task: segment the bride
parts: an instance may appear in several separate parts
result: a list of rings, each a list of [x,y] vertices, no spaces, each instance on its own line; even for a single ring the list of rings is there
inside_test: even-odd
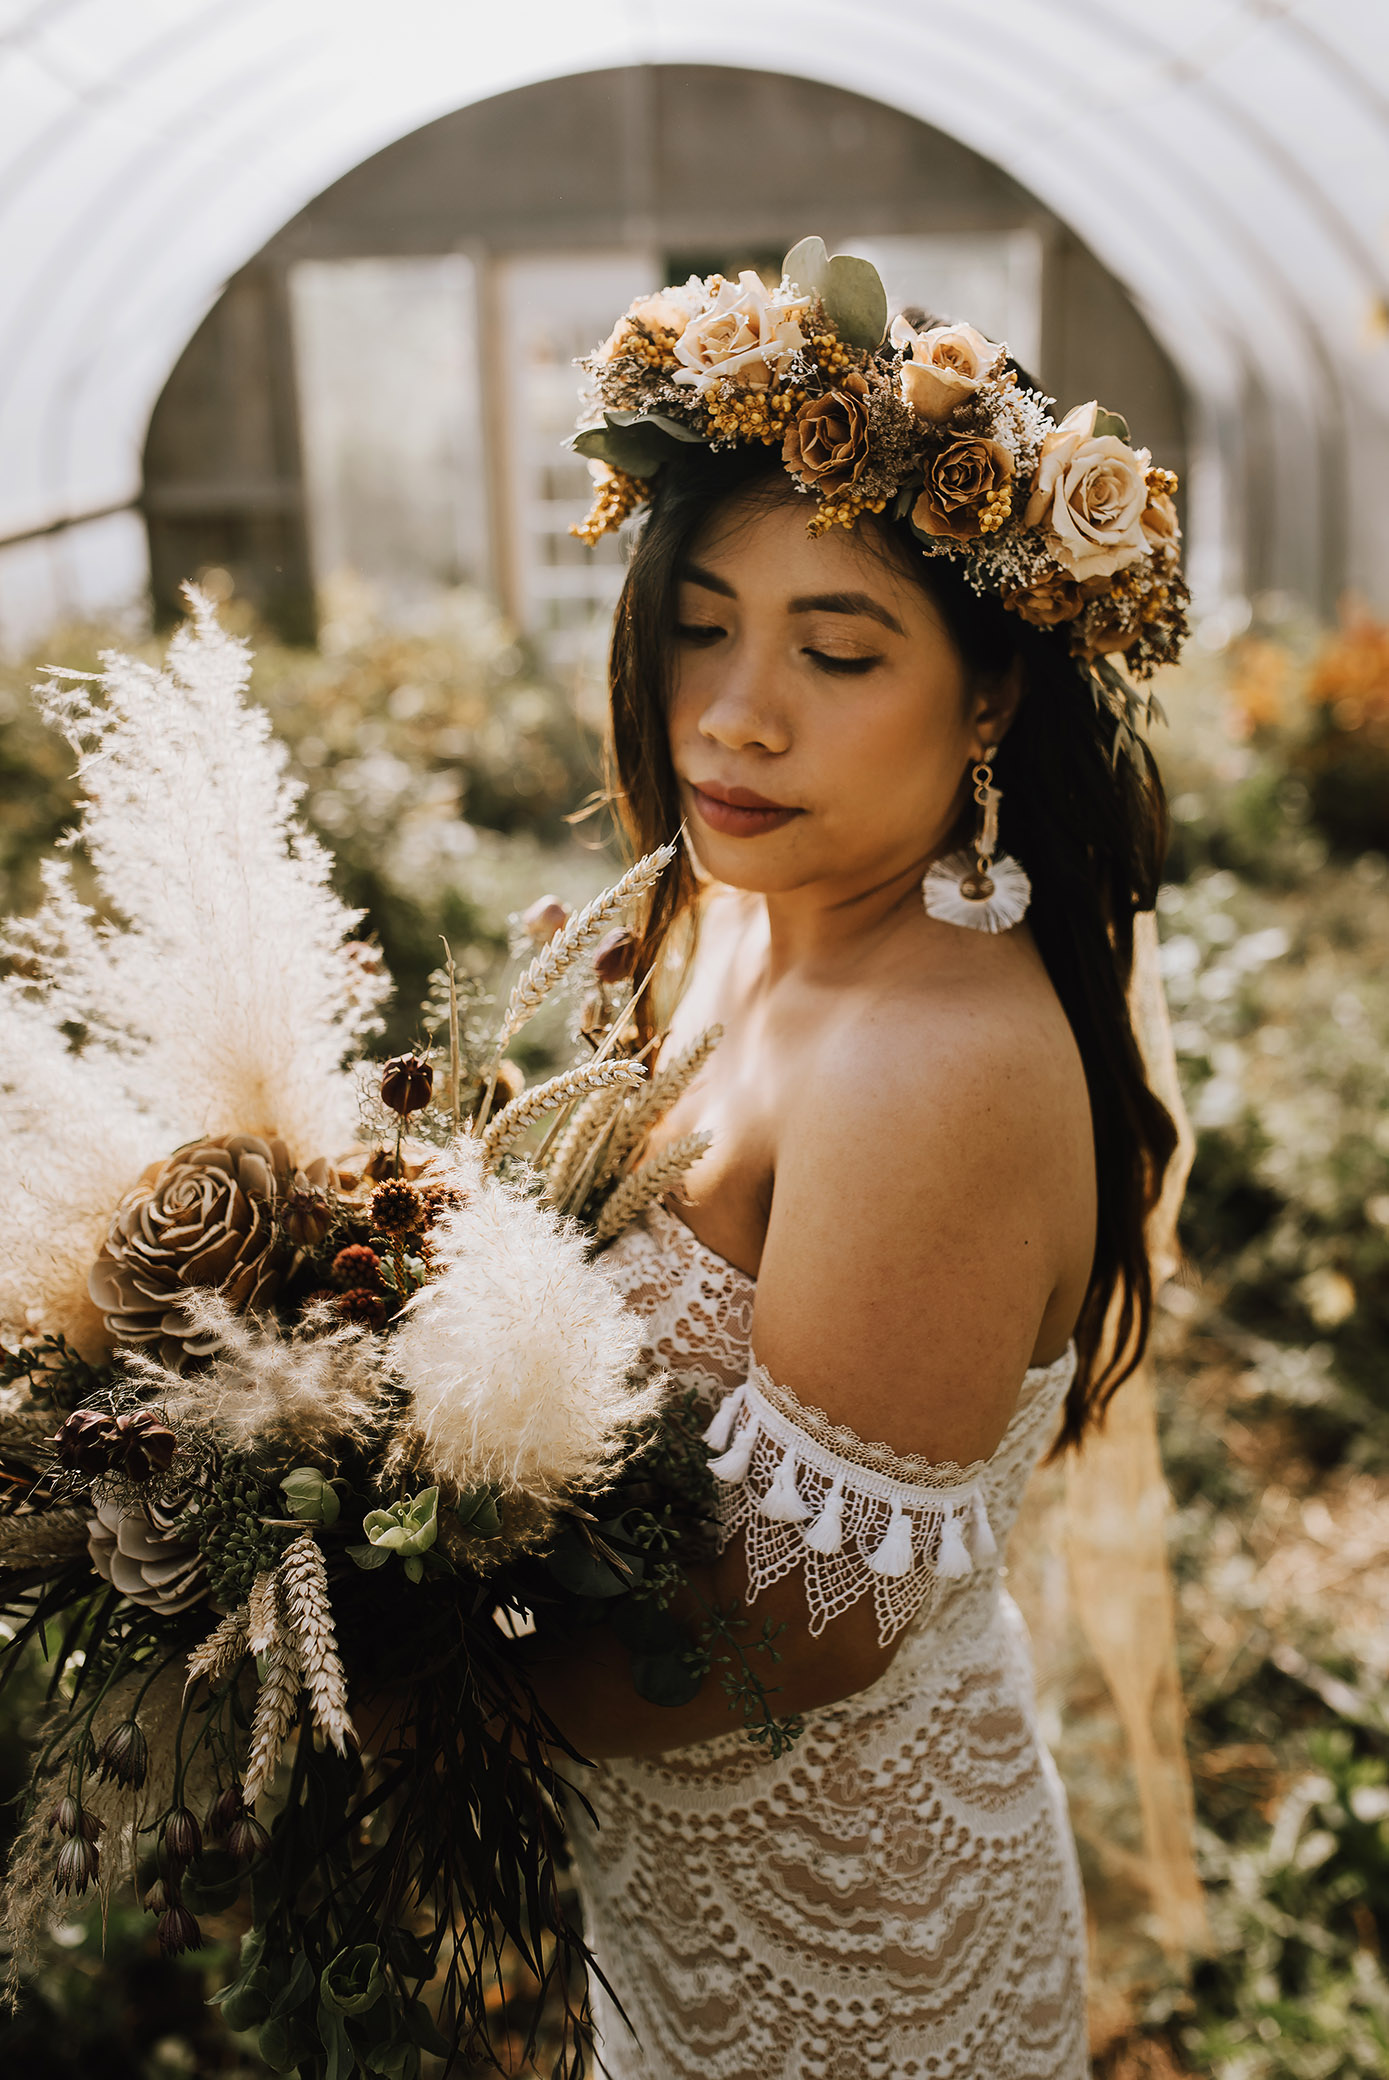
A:
[[[1164,798],[1149,754],[1129,736],[1100,633],[1155,570],[1177,594],[1169,479],[1085,407],[1060,427],[1018,409],[1035,392],[973,328],[894,325],[891,342],[852,359],[915,415],[925,487],[916,503],[873,498],[875,454],[899,425],[827,355],[789,263],[780,301],[743,276],[752,339],[764,341],[754,437],[669,442],[657,469],[603,474],[607,520],[649,499],[618,611],[610,677],[618,801],[639,850],[686,831],[682,880],[658,898],[644,936],[647,961],[695,946],[664,1045],[672,1054],[713,1023],[724,1037],[652,1143],[706,1129],[713,1138],[679,1203],[654,1207],[604,1259],[645,1321],[645,1357],[706,1399],[725,1541],[708,1594],[778,1628],[774,1707],[804,1728],[780,1756],[749,1744],[718,1681],[674,1710],[634,1699],[622,1649],[602,1629],[535,1672],[542,1699],[597,1768],[579,1781],[597,1824],[575,1809],[571,1831],[588,1937],[610,1989],[594,1992],[601,2067],[617,2080],[1078,2080],[1087,2072],[1084,1911],[1063,1794],[1038,1732],[1026,1638],[1002,1581],[1004,1547],[1030,1471],[1044,1453],[1077,1443],[1142,1354],[1151,1302],[1143,1228],[1173,1146],[1171,1121],[1146,1084],[1125,1004],[1135,913],[1153,905],[1165,838]],[[636,305],[598,358],[600,400],[632,404],[630,364],[665,356],[661,410],[715,413],[731,387],[698,311],[732,286],[714,281]],[[1029,572],[943,494],[942,442],[970,439],[1007,450],[992,482],[1057,566]],[[961,384],[962,419],[922,416],[912,368]],[[1090,591],[1061,558],[1074,515],[1091,548]],[[1143,528],[1115,508],[1127,485],[1117,448],[1138,470]],[[863,462],[848,484],[814,463],[857,442]],[[942,510],[962,532],[932,534]]]

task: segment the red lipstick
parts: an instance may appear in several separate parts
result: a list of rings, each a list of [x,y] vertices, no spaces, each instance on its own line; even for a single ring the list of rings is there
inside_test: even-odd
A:
[[[702,821],[712,830],[722,835],[746,837],[761,835],[781,827],[803,812],[798,808],[780,804],[750,789],[710,781],[690,783],[696,809]]]

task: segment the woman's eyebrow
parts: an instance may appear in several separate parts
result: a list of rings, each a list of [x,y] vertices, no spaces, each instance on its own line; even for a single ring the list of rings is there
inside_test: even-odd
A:
[[[900,636],[905,634],[902,624],[882,605],[867,593],[845,592],[797,597],[788,603],[788,612],[792,614],[819,612],[863,616],[873,619]]]
[[[727,598],[736,599],[737,595],[733,586],[713,573],[695,564],[685,564],[678,575],[681,581],[693,584]]]

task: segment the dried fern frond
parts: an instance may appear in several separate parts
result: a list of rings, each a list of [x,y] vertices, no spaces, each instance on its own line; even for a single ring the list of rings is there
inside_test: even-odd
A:
[[[266,1675],[258,1693],[251,1727],[249,1755],[241,1792],[248,1808],[271,1784],[285,1744],[296,1723],[302,1689],[302,1672],[298,1648],[292,1641],[280,1639],[268,1650]]]
[[[0,1518],[0,1569],[15,1569],[59,1563],[74,1558],[87,1550],[88,1540],[85,1515],[80,1510],[54,1509]]]
[[[639,1065],[625,1060],[611,1060],[571,1069],[525,1091],[503,1109],[485,1130],[480,1145],[485,1166],[491,1167],[541,1115],[571,1103],[595,1091],[613,1088],[636,1089],[645,1082],[645,1071]]]
[[[269,1569],[256,1574],[249,1593],[246,1614],[249,1651],[259,1656],[265,1654],[280,1636],[280,1629],[275,1570]]]
[[[545,1196],[556,1205],[563,1204],[581,1169],[603,1137],[622,1103],[623,1091],[619,1088],[596,1092],[583,1101],[563,1128],[545,1164]]]
[[[606,1202],[595,1225],[595,1239],[601,1243],[610,1240],[625,1228],[649,1205],[664,1196],[707,1150],[712,1141],[712,1135],[701,1131],[682,1136],[624,1180]]]
[[[214,1685],[231,1672],[249,1651],[264,1651],[252,1645],[248,1605],[242,1605],[222,1618],[214,1629],[189,1656],[187,1666],[187,1686],[204,1677]]]
[[[723,1036],[723,1026],[715,1023],[699,1034],[689,1047],[670,1063],[657,1071],[641,1094],[627,1101],[598,1177],[600,1183],[619,1174],[634,1151],[638,1149],[653,1125],[666,1114],[694,1079]]]
[[[295,1539],[281,1559],[278,1575],[280,1604],[286,1626],[296,1646],[315,1724],[329,1739],[340,1754],[345,1754],[355,1734],[348,1711],[345,1677],[337,1650],[335,1626],[324,1559],[316,1538],[308,1530]]]
[[[528,1022],[563,976],[598,940],[614,917],[632,900],[653,886],[677,854],[675,845],[665,845],[639,859],[618,882],[599,894],[534,958],[513,987],[501,1029],[492,1046],[498,1057],[515,1034]]]

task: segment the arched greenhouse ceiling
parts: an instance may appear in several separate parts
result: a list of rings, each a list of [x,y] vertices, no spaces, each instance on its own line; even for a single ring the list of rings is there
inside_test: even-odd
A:
[[[377,150],[445,112],[545,78],[638,64],[711,64],[790,73],[849,89],[931,123],[995,162],[1065,220],[1127,287],[1187,384],[1192,410],[1191,533],[1206,606],[1245,586],[1250,524],[1281,530],[1276,582],[1324,605],[1347,583],[1383,600],[1389,581],[1389,5],[1372,0],[999,0],[980,10],[944,0],[585,0],[534,0],[512,7],[462,0],[113,0],[0,0],[0,544],[11,556],[63,546],[75,569],[93,529],[68,523],[129,508],[139,496],[141,447],[152,406],[179,354],[228,277],[318,192]]]

